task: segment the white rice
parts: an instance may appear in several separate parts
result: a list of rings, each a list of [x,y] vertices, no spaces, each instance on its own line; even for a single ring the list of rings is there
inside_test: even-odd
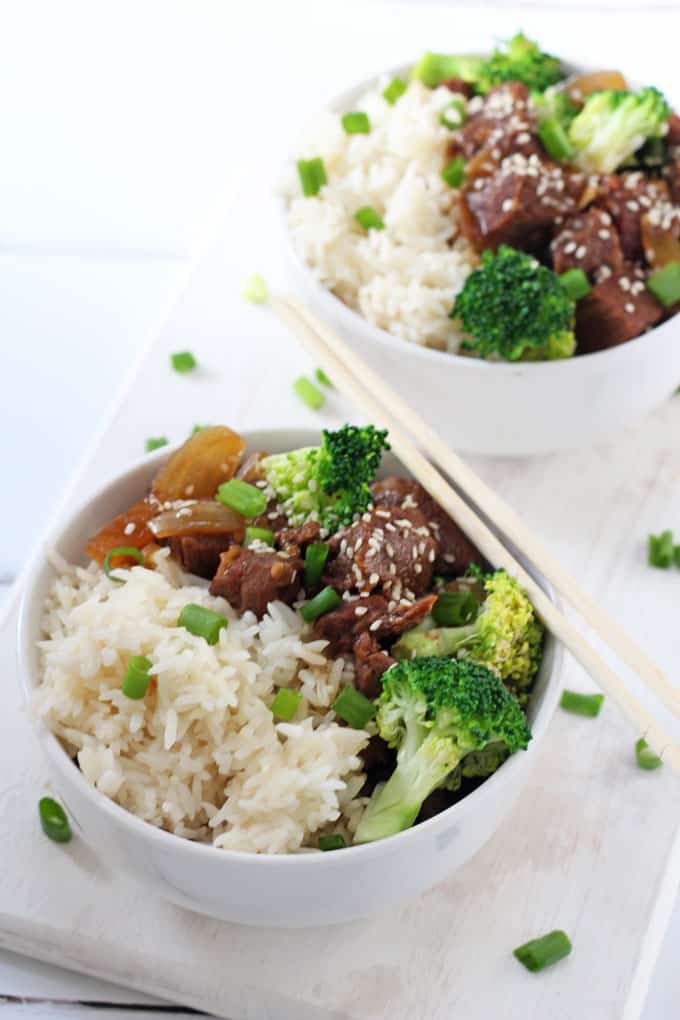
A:
[[[449,315],[455,298],[477,260],[473,250],[459,234],[453,189],[441,178],[450,131],[439,123],[440,113],[454,98],[446,88],[429,89],[414,81],[392,107],[381,95],[385,83],[366,93],[354,108],[369,114],[370,134],[345,134],[339,114],[324,113],[312,127],[295,158],[322,157],[329,181],[316,197],[304,198],[295,166],[291,167],[284,183],[284,194],[289,207],[288,221],[294,245],[319,281],[373,324],[413,343],[456,352],[461,340]],[[384,220],[385,229],[365,231],[354,219],[355,211],[370,204]]]
[[[77,760],[84,777],[100,791],[144,820],[179,835],[233,850],[273,853],[293,852],[315,844],[318,831],[352,833],[366,801],[357,796],[364,779],[359,751],[367,744],[367,734],[338,724],[330,707],[341,685],[352,681],[351,663],[323,656],[326,641],[313,641],[299,615],[281,602],[272,603],[261,622],[250,612],[239,618],[224,599],[211,597],[202,581],[184,574],[164,550],[157,555],[158,571],[137,567],[117,573],[126,583],[115,584],[93,563],[87,569],[62,566],[46,601],[41,648],[43,681],[35,696],[35,710]],[[216,610],[230,619],[214,647],[175,624],[182,607],[191,602]],[[133,654],[149,657],[156,680],[143,700],[130,700],[120,690],[128,660]],[[276,723],[268,706],[281,686],[299,689],[304,697],[294,723]]]

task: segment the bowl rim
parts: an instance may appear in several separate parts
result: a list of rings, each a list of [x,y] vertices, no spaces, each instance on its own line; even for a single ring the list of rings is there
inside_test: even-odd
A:
[[[470,371],[510,372],[519,370],[534,373],[564,371],[578,372],[579,368],[567,367],[607,357],[611,360],[628,356],[627,349],[630,343],[649,342],[672,322],[674,315],[661,321],[651,328],[628,341],[603,350],[574,355],[568,358],[539,361],[497,361],[461,355],[455,352],[444,351],[407,341],[370,322],[358,311],[350,307],[320,281],[295,247],[289,227],[288,202],[280,186],[276,196],[284,233],[284,244],[288,259],[313,293],[316,301],[326,309],[329,314],[341,320],[348,330],[361,330],[373,340],[389,350],[409,351],[418,357],[428,360],[434,365],[441,366],[446,359],[457,367]],[[416,60],[385,69],[338,93],[311,117],[307,119],[307,123],[323,113],[341,113],[363,93],[378,86],[384,79],[402,75],[408,78]],[[587,73],[601,68],[565,60],[560,62],[570,73]],[[289,169],[295,163],[295,153],[291,150],[283,166]],[[626,78],[634,89],[640,87],[637,80]],[[463,55],[480,55],[467,52]]]
[[[40,677],[31,664],[32,652],[40,631],[41,606],[36,602],[42,581],[55,575],[55,569],[46,556],[37,556],[26,576],[20,598],[17,632],[17,653],[19,681],[30,724],[43,752],[66,785],[75,786],[79,794],[85,797],[95,811],[104,811],[114,825],[127,829],[132,836],[193,857],[199,862],[207,853],[224,862],[257,862],[258,867],[305,867],[314,860],[313,867],[340,867],[344,860],[358,861],[383,852],[396,852],[419,839],[435,836],[454,811],[460,820],[491,796],[501,784],[508,786],[529,755],[532,759],[538,752],[551,720],[558,700],[563,662],[562,644],[550,635],[551,669],[546,678],[542,699],[532,725],[532,739],[524,752],[511,755],[502,766],[467,796],[431,818],[382,840],[345,847],[342,854],[316,852],[260,853],[221,848],[172,833],[140,818],[92,786],[69,756],[57,737],[33,712],[30,705],[32,691],[39,686]],[[176,443],[136,459],[123,470],[111,474],[52,527],[42,544],[44,550],[56,549],[64,533],[96,502],[144,470],[151,476],[183,443]],[[319,433],[312,428],[270,428],[245,430],[241,433],[248,446],[256,447],[263,437],[282,437],[294,433],[297,441],[318,441]],[[543,577],[536,575],[551,600],[559,605],[559,600]],[[520,781],[517,793],[524,786]]]

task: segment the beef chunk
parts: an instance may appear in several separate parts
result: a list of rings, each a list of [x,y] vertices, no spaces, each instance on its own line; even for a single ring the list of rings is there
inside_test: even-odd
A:
[[[278,600],[291,604],[300,593],[303,562],[299,557],[280,552],[257,552],[237,546],[233,546],[221,555],[218,570],[210,586],[210,593],[215,596],[223,596],[240,613],[250,610],[260,618],[265,614],[269,602]]]
[[[427,591],[431,584],[434,564],[439,548],[422,513],[416,508],[406,510],[377,506],[373,511],[364,513],[359,520],[336,534],[329,542],[330,552],[329,562],[324,577],[325,583],[344,590],[374,591],[379,589],[390,598],[397,600],[404,596],[410,599]]]
[[[527,157],[517,154],[505,159],[494,173],[486,177],[478,177],[462,190],[460,197],[461,231],[478,252],[504,244],[526,251],[540,253],[548,243],[556,219],[567,215],[575,210],[576,202],[571,186],[571,180],[561,167],[542,162],[536,155]]]
[[[366,630],[356,640],[353,647],[355,671],[355,686],[370,699],[377,698],[381,691],[380,676],[396,662],[387,652],[380,648],[379,642]]]
[[[608,266],[612,272],[619,272],[623,266],[623,255],[618,233],[608,212],[594,208],[584,212],[576,213],[567,219],[560,231],[551,243],[554,272],[561,273],[573,268],[582,269],[591,279],[595,279],[595,273],[604,265]]]
[[[319,541],[320,537],[320,526],[317,522],[309,520],[299,527],[288,527],[277,531],[275,537],[278,547],[287,551],[298,551],[305,548],[309,544]]]
[[[361,791],[362,796],[369,796],[377,784],[385,781],[390,777],[396,766],[396,753],[379,735],[373,735],[360,753],[363,763],[363,767],[366,774],[366,781]]]
[[[485,559],[479,551],[468,539],[461,529],[418,482],[393,475],[383,480],[376,482],[372,487],[374,501],[389,507],[399,507],[405,510],[416,508],[421,511],[439,545],[434,564],[434,573],[446,576],[463,575],[472,562],[481,566],[485,564]]]
[[[644,255],[640,229],[641,216],[659,201],[668,200],[668,187],[665,181],[647,178],[640,172],[627,173],[610,175],[602,180],[598,202],[611,215],[620,236],[621,244],[625,259],[631,261],[641,261]]]
[[[528,90],[521,82],[508,82],[493,87],[485,97],[475,97],[468,105],[468,119],[453,137],[454,148],[468,160],[483,149],[487,151],[492,159],[498,160],[513,152],[528,155],[541,153],[541,148],[535,137],[535,120],[528,106]]]
[[[289,527],[289,523],[285,514],[280,510],[276,501],[272,500],[268,504],[264,512],[248,522],[251,526],[259,528],[271,530],[276,534]]]
[[[644,274],[631,266],[610,276],[595,285],[587,296],[579,301],[576,308],[576,325],[575,329],[579,353],[590,353],[612,347],[636,337],[661,319],[665,310],[647,290],[644,283]]]
[[[460,94],[469,99],[473,94],[473,88],[471,83],[465,81],[463,78],[453,77],[443,82],[442,85],[452,92]]]
[[[381,595],[371,595],[367,597],[345,601],[337,608],[321,616],[316,622],[314,628],[314,638],[328,640],[330,654],[335,655],[353,651],[356,641],[362,634],[367,633],[376,640],[392,640],[404,631],[415,627],[430,611],[436,600],[436,595],[427,596],[407,606],[399,605],[390,607],[385,597]]]
[[[201,535],[177,537],[169,539],[168,544],[174,557],[180,561],[184,569],[190,573],[208,579],[213,578],[219,566],[221,553],[227,550],[233,544],[233,538],[228,535],[215,535],[203,534]]]
[[[675,112],[670,115],[668,122],[668,130],[665,139],[669,145],[680,145],[680,116]]]

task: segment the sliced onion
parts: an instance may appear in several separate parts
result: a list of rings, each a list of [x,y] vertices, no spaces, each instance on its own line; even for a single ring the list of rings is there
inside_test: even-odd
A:
[[[221,483],[232,478],[241,459],[246,444],[241,436],[225,426],[214,426],[205,428],[194,434],[170,459],[157,474],[152,483],[152,493],[162,502],[191,499],[211,499]]]
[[[237,477],[253,485],[257,481],[262,479],[264,476],[261,466],[261,461],[268,455],[261,451],[254,451],[248,455],[246,459],[239,468],[236,474]]]
[[[611,70],[603,70],[576,75],[567,79],[558,86],[560,91],[566,91],[570,99],[577,104],[582,105],[582,101],[593,92],[607,90],[625,91],[629,88],[626,80],[619,71]]]
[[[244,539],[246,522],[240,514],[215,500],[200,500],[195,502],[163,511],[149,522],[149,527],[155,537],[159,539],[202,534],[223,535],[231,535],[238,544]]]

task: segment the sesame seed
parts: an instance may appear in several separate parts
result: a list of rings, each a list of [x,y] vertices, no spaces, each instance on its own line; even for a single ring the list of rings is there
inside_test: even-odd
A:
[[[396,575],[397,573],[397,568],[395,563],[391,563],[389,566],[389,571],[390,575]]]
[[[394,554],[394,549],[391,543],[387,542],[386,545],[386,550],[388,557],[393,558]]]
[[[514,204],[513,200],[508,198],[502,202],[502,211],[507,212],[512,210]]]
[[[276,520],[279,516],[279,512],[277,511],[272,511],[267,514],[267,518],[270,520]]]
[[[447,554],[444,554],[443,559],[448,563],[454,563],[455,561],[455,556],[449,553],[445,553]]]
[[[361,520],[362,520],[367,523],[371,523],[371,514],[367,512],[362,515]]]
[[[374,622],[370,624],[369,629],[372,632],[378,630],[381,625],[382,620],[375,620]]]
[[[412,522],[407,519],[396,519],[396,524],[407,529],[413,528]]]
[[[576,250],[574,254],[575,258],[579,260],[583,259],[586,254],[587,250],[585,245],[580,245]]]
[[[379,509],[374,510],[376,516],[383,518],[390,519],[391,515],[390,511],[381,510]]]
[[[428,554],[428,560],[430,563],[434,562],[435,558],[436,558],[434,549],[431,549]]]
[[[418,550],[416,546],[412,546],[412,555],[414,560],[417,560],[418,556]]]
[[[631,302],[627,302],[624,306],[624,310],[629,314],[633,314],[635,311],[635,305]]]
[[[364,606],[357,606],[354,611],[355,615],[358,617],[365,615],[368,611],[368,607]]]
[[[124,535],[130,535],[135,531],[136,525],[134,522],[129,522],[124,529]]]
[[[635,200],[630,200],[625,203],[628,210],[635,212],[639,211],[639,205]]]
[[[422,573],[422,568],[423,570],[421,563],[417,562],[416,562],[414,566],[414,570],[416,574],[418,574]]]
[[[185,487],[184,494],[188,497],[189,497],[194,494],[193,493],[195,488],[194,483],[190,484]]]
[[[420,542],[418,547],[420,555],[425,555],[425,554],[427,547],[425,542]]]
[[[374,586],[378,584],[380,579],[380,575],[374,572],[369,576],[368,582],[370,586]]]
[[[572,241],[568,241],[564,246],[563,250],[565,254],[569,254],[573,253],[576,249],[576,243]]]
[[[607,229],[603,228],[598,231],[598,236],[603,240],[607,240],[611,236],[611,232]]]
[[[620,288],[624,291],[629,291],[631,286],[631,281],[626,277],[622,277],[618,282]]]
[[[392,523],[391,522],[385,525],[387,531],[396,532],[397,530],[396,526]]]
[[[388,603],[388,611],[393,613],[396,608],[397,608],[397,604],[394,600],[390,600]]]

